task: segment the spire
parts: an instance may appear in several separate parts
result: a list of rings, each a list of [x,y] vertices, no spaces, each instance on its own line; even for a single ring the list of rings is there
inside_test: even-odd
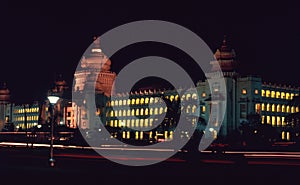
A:
[[[100,49],[100,37],[94,36],[93,39],[94,44],[94,48],[99,49]]]
[[[230,49],[227,45],[227,36],[225,35],[223,36],[223,40],[220,50],[223,51],[230,51]]]

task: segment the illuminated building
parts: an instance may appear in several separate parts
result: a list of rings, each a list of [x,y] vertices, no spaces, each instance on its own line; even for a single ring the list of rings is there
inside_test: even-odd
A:
[[[89,49],[91,49],[81,58],[80,63],[74,75],[74,93],[80,94],[85,89],[89,87],[93,86],[94,82],[96,82],[95,89],[96,94],[102,96],[101,100],[104,100],[97,103],[103,103],[99,106],[103,109],[105,109],[105,101],[106,97],[110,97],[113,90],[113,83],[115,79],[116,75],[115,73],[110,71],[111,61],[104,54],[100,48],[100,38],[95,37],[93,43]],[[85,105],[86,101],[88,101],[83,98],[78,100],[76,99],[72,106],[74,111],[75,118],[75,123],[81,128],[92,128],[94,123],[91,119],[93,113],[88,110]],[[97,111],[100,112],[100,109]]]
[[[0,132],[10,121],[11,123],[12,115],[11,113],[12,105],[10,102],[10,92],[8,88],[7,88],[5,83],[1,85],[0,90]]]
[[[198,95],[190,93],[180,97],[175,90],[163,90],[149,89],[131,92],[118,93],[114,94],[114,100],[110,102],[112,83],[115,78],[115,73],[110,72],[110,67],[111,61],[106,59],[99,46],[99,40],[94,41],[90,56],[84,56],[81,62],[81,69],[75,75],[75,80],[74,91],[80,93],[86,84],[87,85],[95,79],[89,79],[89,74],[100,71],[87,70],[94,68],[96,64],[101,64],[105,70],[100,72],[96,87],[96,93],[101,95],[96,97],[97,107],[97,113],[106,127],[111,133],[113,137],[117,137],[124,140],[144,140],[172,139],[177,122],[178,113],[168,114],[168,107],[163,107],[159,96],[170,102],[170,106],[180,104],[180,110],[192,114],[196,112],[196,109],[200,109],[200,120],[193,118],[189,120],[191,124],[196,124],[199,129],[208,122],[211,115],[212,104],[219,103],[211,100],[211,91],[218,92],[220,88],[218,83],[213,85],[211,90],[206,79],[197,83],[197,87]],[[211,72],[205,75],[209,78],[219,73],[217,70],[217,64],[221,67],[226,85],[226,96],[227,101],[225,115],[219,132],[215,130],[219,125],[218,120],[212,119],[212,127],[208,129],[210,133],[204,134],[212,134],[214,138],[227,136],[232,132],[238,130],[242,123],[247,122],[247,115],[259,114],[261,117],[261,124],[268,124],[275,127],[284,140],[289,140],[290,136],[285,130],[286,123],[284,118],[291,113],[299,112],[299,106],[291,105],[291,101],[294,97],[299,96],[299,88],[292,87],[285,85],[268,84],[263,82],[262,78],[258,76],[242,76],[237,71],[237,64],[235,51],[229,47],[225,37],[222,44],[215,52],[215,61],[211,61]],[[73,104],[76,114],[76,123],[82,128],[93,128],[92,121],[88,119],[90,113],[85,109],[84,98],[81,103]],[[155,117],[164,114],[165,112],[167,115],[162,123],[158,123]],[[189,100],[195,98],[199,98],[199,105],[189,104]],[[188,137],[192,134],[190,133],[183,133]],[[158,125],[157,128],[152,127]],[[129,99],[124,98],[129,96]]]
[[[35,102],[31,104],[14,105],[13,108],[13,122],[15,127],[17,131],[22,130],[29,129],[33,127],[38,125],[39,121],[39,115],[40,111],[39,104],[38,102]]]

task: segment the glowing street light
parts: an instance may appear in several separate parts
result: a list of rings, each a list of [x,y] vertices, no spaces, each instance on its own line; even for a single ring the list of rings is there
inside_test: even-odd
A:
[[[55,161],[53,157],[53,143],[54,137],[53,139],[54,127],[54,106],[57,102],[59,99],[59,97],[54,95],[50,95],[49,97],[48,95],[48,99],[52,107],[50,108],[52,108],[51,123],[51,137],[50,142],[51,140],[50,145],[50,160],[49,158],[50,166],[53,167],[54,167]]]

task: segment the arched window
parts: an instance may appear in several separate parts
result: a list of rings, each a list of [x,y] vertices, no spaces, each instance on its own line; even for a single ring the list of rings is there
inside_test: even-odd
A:
[[[279,103],[277,106],[277,112],[281,112],[281,107]]]
[[[265,105],[266,104],[262,103],[262,111],[265,111]]]
[[[136,109],[136,114],[134,115],[139,116],[139,109]]]
[[[153,104],[154,102],[154,98],[152,97],[150,97],[150,104]]]
[[[141,116],[145,115],[144,114],[144,110],[145,109],[141,108],[140,113]]]
[[[140,103],[140,99],[138,97],[136,100],[136,105],[139,105]]]
[[[153,115],[153,108],[150,108],[150,115]]]
[[[126,114],[126,110],[124,108],[123,112],[123,116],[128,116]]]
[[[118,100],[115,100],[115,106],[118,106]]]
[[[186,109],[186,113],[190,113],[191,106],[189,104]]]
[[[114,111],[112,109],[110,112],[110,117],[114,117]]]
[[[171,103],[174,99],[174,95],[171,95],[170,98]]]
[[[131,116],[135,116],[135,110],[133,108],[131,111]]]
[[[178,101],[179,96],[177,94],[175,97],[175,101]]]
[[[122,106],[122,100],[119,100],[119,106]]]
[[[131,113],[130,109],[129,108],[127,111],[127,116],[131,116],[130,112]]]
[[[148,104],[149,102],[149,98],[147,98],[149,97],[145,98],[145,104]]]
[[[193,105],[192,109],[192,113],[195,113],[196,111],[196,107],[197,109],[196,105]]]
[[[277,116],[277,126],[281,126],[281,117]]]
[[[264,97],[265,97],[265,90],[261,90],[261,96]]]
[[[270,111],[270,104],[268,102],[267,107],[267,111]]]
[[[159,114],[162,114],[164,110],[163,111],[163,107],[160,107],[159,112]]]
[[[114,113],[117,118],[118,115],[118,111],[116,110],[115,109]]]
[[[146,117],[149,113],[149,108],[146,108],[145,111],[145,112]]]
[[[290,113],[290,108],[289,104],[286,108],[286,112],[289,113]]]
[[[275,112],[276,111],[275,107],[276,107],[274,103],[272,106],[272,112]]]
[[[285,93],[283,92],[281,92],[281,99],[285,99]]]
[[[131,100],[131,104],[134,105],[135,103],[135,99],[133,97]]]
[[[197,100],[198,98],[197,94],[195,93],[192,94],[192,99]]]
[[[111,101],[111,106],[114,106],[114,101]]]
[[[154,115],[157,115],[158,114],[158,110],[157,106],[154,110]]]
[[[191,95],[189,92],[186,96],[186,100],[188,101],[190,99]]]
[[[123,103],[123,105],[126,105],[126,100],[124,98]]]
[[[131,100],[129,98],[127,101],[127,105],[130,105],[131,104]]]
[[[144,98],[141,98],[140,101],[141,104],[144,104]]]
[[[280,92],[277,91],[276,94],[276,98],[280,98]]]
[[[271,97],[274,98],[275,98],[275,91],[271,91]]]
[[[270,90],[266,90],[266,97],[270,97]]]
[[[293,105],[291,108],[291,113],[295,113],[295,107]]]
[[[285,106],[286,105],[282,105],[281,109],[282,111],[280,112],[285,112],[286,111]]]
[[[290,94],[288,93],[286,93],[286,98],[287,100],[290,99]]]
[[[119,114],[118,114],[120,118],[122,115],[122,110],[119,110]]]

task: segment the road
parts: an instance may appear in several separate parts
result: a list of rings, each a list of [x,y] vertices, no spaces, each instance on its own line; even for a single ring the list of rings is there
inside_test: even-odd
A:
[[[55,154],[56,166],[52,168],[48,166],[49,149],[47,146],[41,147],[28,148],[18,145],[3,145],[3,142],[0,148],[0,174],[1,179],[9,179],[10,184],[17,184],[21,183],[30,184],[113,184],[193,184],[201,184],[205,183],[212,184],[280,184],[285,184],[293,181],[298,178],[298,174],[300,171],[300,152],[250,152],[233,151],[222,154],[212,154],[209,151],[200,153],[192,157],[189,153],[180,152],[165,161],[153,165],[137,167],[121,165],[113,162],[101,156],[93,150],[88,148],[55,146]],[[120,154],[118,146],[102,147],[116,152],[109,157],[121,160],[154,160],[150,157],[141,159]],[[147,151],[150,152],[171,152],[167,150],[163,151]]]

